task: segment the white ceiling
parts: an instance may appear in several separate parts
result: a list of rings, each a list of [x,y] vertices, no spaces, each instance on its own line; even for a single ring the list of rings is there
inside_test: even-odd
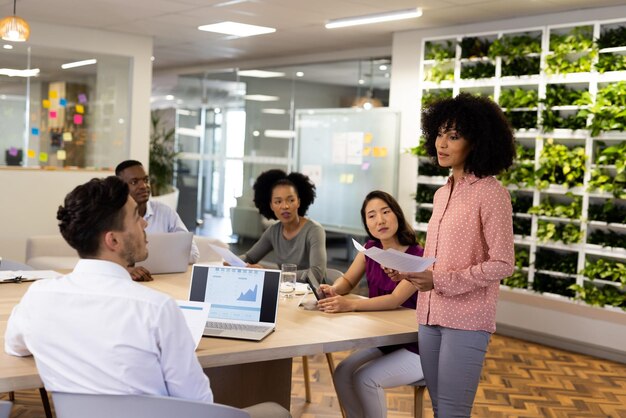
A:
[[[331,52],[351,49],[390,46],[393,32],[413,29],[445,26],[608,6],[623,5],[625,0],[354,0],[82,0],[17,0],[17,14],[28,20],[152,36],[154,41],[155,70],[172,68],[297,55]],[[324,29],[326,20],[417,7],[423,7],[423,16],[417,19],[331,30]],[[199,25],[215,23],[227,20],[274,27],[278,30],[272,34],[236,39],[226,36],[196,30]],[[13,0],[0,0],[0,15],[12,14]]]

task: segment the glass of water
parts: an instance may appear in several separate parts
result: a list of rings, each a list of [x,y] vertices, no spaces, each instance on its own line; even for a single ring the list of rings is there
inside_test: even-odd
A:
[[[281,271],[280,288],[280,292],[283,298],[291,298],[295,293],[296,279],[297,265],[293,264],[288,264],[284,263],[286,264],[282,264]]]

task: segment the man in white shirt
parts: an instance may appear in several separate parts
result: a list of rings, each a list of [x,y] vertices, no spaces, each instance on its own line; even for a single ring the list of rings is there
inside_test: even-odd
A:
[[[146,233],[166,233],[183,231],[187,232],[188,230],[177,213],[170,207],[160,202],[149,200],[151,192],[150,183],[150,179],[141,162],[134,160],[127,160],[119,163],[115,170],[116,175],[128,184],[131,195],[138,205],[139,214],[147,221],[148,225],[146,228]],[[134,280],[143,281],[152,280],[149,270],[142,267],[129,268],[130,273]],[[197,262],[199,255],[199,249],[193,241],[189,261],[190,264]]]
[[[38,281],[32,284],[9,318],[5,338],[5,352],[18,356],[33,355],[47,391],[101,394],[140,394],[177,397],[212,403],[213,396],[208,380],[195,356],[195,345],[180,309],[169,296],[132,281],[126,266],[146,259],[148,255],[145,232],[146,222],[139,213],[137,203],[130,197],[127,185],[117,177],[93,179],[69,193],[57,213],[61,234],[81,257],[73,272],[61,278]],[[275,404],[263,404],[251,408],[251,416],[289,417],[289,412]]]

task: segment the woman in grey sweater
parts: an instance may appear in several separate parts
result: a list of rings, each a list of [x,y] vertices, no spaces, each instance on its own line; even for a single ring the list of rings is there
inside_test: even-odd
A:
[[[288,174],[278,169],[264,171],[257,179],[254,185],[254,202],[260,213],[268,219],[275,219],[279,221],[267,229],[260,238],[242,258],[251,267],[261,268],[259,261],[273,250],[276,260],[280,267],[285,263],[297,264],[299,270],[313,269],[321,275],[316,277],[325,277],[327,258],[325,244],[325,231],[319,223],[305,217],[306,212],[315,199],[315,186],[311,181],[308,176],[295,172]]]

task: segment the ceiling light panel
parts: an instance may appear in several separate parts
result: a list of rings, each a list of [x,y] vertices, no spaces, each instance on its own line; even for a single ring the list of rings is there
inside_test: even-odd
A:
[[[328,29],[340,28],[359,25],[372,24],[392,21],[415,18],[422,16],[422,8],[413,8],[411,9],[407,9],[375,14],[329,20],[325,26]]]
[[[275,28],[252,25],[229,21],[219,23],[199,26],[199,30],[241,37],[254,36],[276,32]]]
[[[267,78],[284,77],[286,73],[280,72],[260,70],[244,70],[238,72],[238,76],[250,77],[263,78]]]
[[[84,66],[96,64],[98,60],[94,59],[87,59],[89,60],[85,60],[67,63],[61,65],[62,70],[63,69],[67,69]]]

